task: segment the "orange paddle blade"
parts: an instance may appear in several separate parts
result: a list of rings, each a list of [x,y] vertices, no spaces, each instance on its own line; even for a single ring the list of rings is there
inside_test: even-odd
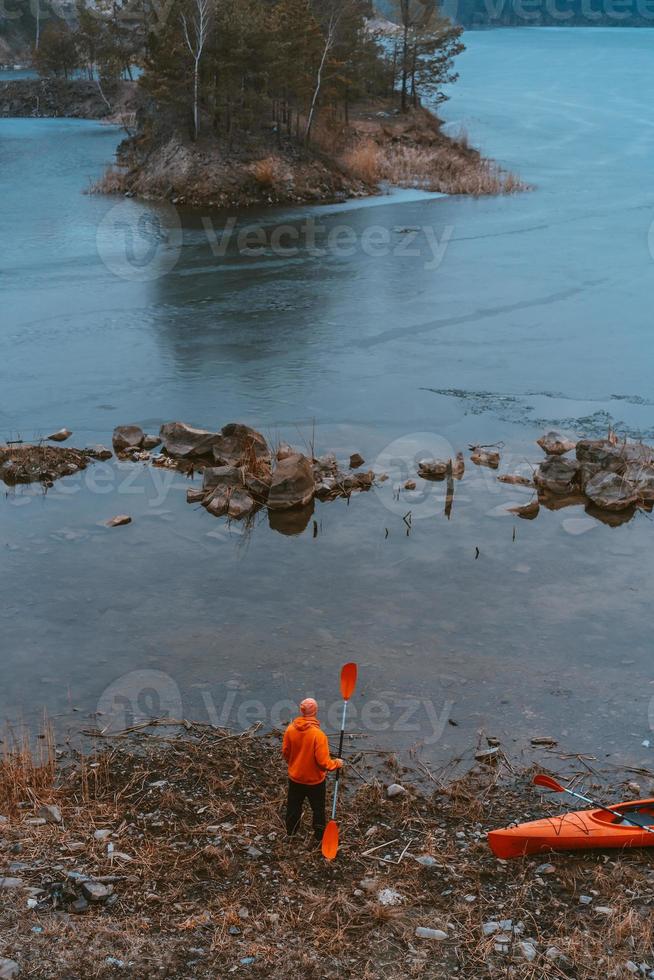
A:
[[[338,824],[332,819],[327,825],[322,838],[322,853],[326,860],[330,861],[334,860],[337,854],[339,845],[339,835]]]
[[[533,784],[547,788],[556,792],[565,792],[565,789],[558,782],[548,775],[540,774],[533,777]]]
[[[340,684],[342,697],[345,701],[349,700],[354,692],[356,686],[358,669],[356,663],[348,663],[343,666],[341,673]]]

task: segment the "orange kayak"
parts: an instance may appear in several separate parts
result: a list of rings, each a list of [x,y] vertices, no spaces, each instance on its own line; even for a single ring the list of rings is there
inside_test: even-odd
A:
[[[488,844],[497,857],[505,859],[550,851],[654,846],[654,834],[638,827],[654,827],[654,799],[641,800],[613,805],[614,814],[598,809],[576,811],[553,817],[549,817],[521,824],[515,827],[488,832]],[[625,816],[640,826],[625,822]]]

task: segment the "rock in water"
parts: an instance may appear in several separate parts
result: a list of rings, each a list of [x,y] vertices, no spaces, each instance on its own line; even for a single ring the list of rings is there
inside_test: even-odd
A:
[[[178,458],[194,458],[211,457],[214,443],[220,437],[220,433],[195,428],[182,422],[171,422],[163,425],[160,430],[160,435],[163,447],[169,455]]]
[[[450,460],[424,459],[419,462],[418,467],[418,475],[424,479],[433,480],[443,480],[447,475],[450,465]]]
[[[555,494],[571,494],[578,488],[580,473],[580,466],[578,462],[561,457],[551,456],[540,464],[539,468],[534,475],[534,483],[540,489]]]
[[[364,465],[365,461],[363,457],[358,453],[353,453],[350,458],[349,464],[351,469],[357,469]]]
[[[219,487],[233,488],[242,486],[242,472],[239,468],[231,466],[222,466],[218,467],[208,467],[204,470],[203,483],[203,488],[205,491]]]
[[[540,502],[536,499],[525,505],[509,508],[509,512],[515,514],[524,519],[533,520],[538,516],[540,509]]]
[[[72,431],[66,428],[63,428],[46,437],[48,441],[63,442],[69,439],[72,435]]]
[[[315,485],[312,464],[303,454],[296,454],[278,462],[273,474],[267,505],[270,510],[283,510],[305,506],[311,503],[314,497]]]
[[[602,472],[590,479],[585,487],[585,492],[589,499],[599,508],[611,511],[621,511],[632,507],[639,501],[638,492],[628,480],[615,472]]]
[[[654,467],[644,466],[637,463],[632,463],[627,466],[625,477],[634,488],[640,502],[645,503],[649,503],[654,502]]]
[[[132,523],[132,518],[128,515],[117,515],[106,522],[106,526],[110,528],[114,528],[128,525]]]
[[[244,465],[251,469],[254,462],[262,462],[271,463],[271,452],[264,437],[260,433],[246,425],[235,423],[231,423],[224,426],[213,444],[213,456],[215,461],[223,465],[231,465],[235,466]]]
[[[579,463],[588,464],[602,470],[607,470],[615,472],[623,472],[626,466],[626,462],[624,448],[607,439],[593,440],[586,439],[578,442],[576,446],[576,456]]]
[[[113,447],[116,452],[124,452],[130,449],[141,449],[145,434],[139,426],[133,425],[125,425],[114,428],[112,439]]]
[[[472,462],[480,466],[485,466],[496,470],[500,464],[500,453],[496,451],[491,451],[479,448],[478,448],[470,454]]]
[[[465,460],[462,452],[458,452],[455,459],[452,464],[452,476],[456,479],[460,480],[464,476],[465,470]]]
[[[516,485],[520,486],[531,487],[534,485],[532,480],[526,477],[520,475],[504,474],[497,477],[498,482],[509,485]]]
[[[235,520],[239,520],[251,514],[256,507],[254,500],[245,490],[236,489],[230,493],[228,507],[228,513],[229,517]]]
[[[152,450],[160,446],[162,441],[160,436],[152,435],[145,435],[142,446],[143,450]]]
[[[557,456],[562,455],[574,449],[576,444],[553,430],[548,433],[536,441],[547,455],[553,455]]]

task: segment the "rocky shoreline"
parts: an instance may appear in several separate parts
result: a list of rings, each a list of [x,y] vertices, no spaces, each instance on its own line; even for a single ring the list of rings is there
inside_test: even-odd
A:
[[[0,480],[9,486],[39,482],[46,491],[57,479],[72,476],[96,460],[107,461],[114,453],[119,461],[139,462],[180,471],[191,479],[201,473],[202,485],[188,488],[187,503],[202,506],[210,516],[251,524],[259,512],[266,512],[271,528],[290,535],[303,533],[313,517],[316,502],[327,502],[372,490],[390,479],[386,472],[365,468],[365,458],[358,452],[351,452],[347,461],[339,461],[333,452],[316,455],[314,447],[296,448],[283,441],[272,447],[260,432],[242,423],[230,423],[217,430],[201,429],[180,421],[163,424],[158,435],[148,434],[138,425],[118,425],[112,433],[112,451],[101,445],[78,450],[46,442],[65,443],[73,434],[64,428],[36,446],[22,443],[0,445]],[[642,442],[627,441],[610,432],[606,438],[572,440],[556,432],[548,432],[536,442],[546,457],[539,462],[523,461],[510,472],[502,472],[502,446],[468,446],[469,461],[476,468],[498,473],[494,479],[503,484],[533,491],[528,503],[506,507],[506,512],[528,521],[538,518],[541,508],[554,510],[581,505],[590,517],[614,527],[630,521],[638,511],[651,512],[654,507],[654,448]],[[448,459],[426,458],[415,462],[416,474],[392,486],[392,492],[407,503],[409,523],[411,503],[421,500],[431,483],[444,483],[446,517],[451,515],[457,485],[466,479],[466,458],[461,450]],[[120,525],[130,523],[129,515],[121,515]]]
[[[0,769],[0,977],[38,976],[42,980],[132,977],[183,980],[234,976],[328,978],[394,978],[563,980],[654,976],[651,935],[654,876],[647,851],[563,853],[502,862],[487,847],[486,832],[514,820],[532,819],[563,808],[560,800],[546,801],[531,784],[532,767],[516,767],[491,738],[470,752],[468,761],[436,771],[421,763],[404,767],[392,754],[348,747],[339,854],[333,865],[324,861],[307,827],[289,844],[282,823],[285,779],[278,731],[266,736],[170,721],[163,733],[128,730],[107,741],[96,731],[97,748],[85,755],[48,743],[37,764],[22,745],[7,745]],[[593,781],[595,793],[607,799],[649,794],[653,773],[641,773],[642,790],[630,774],[603,776],[586,756],[583,762],[553,749],[539,749],[538,767]],[[478,750],[493,742],[491,756]]]

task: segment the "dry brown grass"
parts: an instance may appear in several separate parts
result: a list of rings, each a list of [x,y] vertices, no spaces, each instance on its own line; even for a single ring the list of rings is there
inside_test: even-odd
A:
[[[286,183],[293,178],[288,165],[281,157],[274,155],[270,155],[253,163],[249,168],[251,174],[258,185],[263,188],[275,190],[281,185]]]
[[[649,904],[653,874],[646,854],[565,854],[501,863],[490,854],[483,831],[510,818],[542,815],[543,804],[529,786],[528,774],[513,774],[508,764],[474,769],[450,787],[431,774],[433,793],[415,783],[418,774],[381,754],[359,753],[346,771],[339,858],[328,866],[303,834],[289,844],[282,825],[284,782],[278,737],[241,736],[189,723],[181,734],[158,739],[130,730],[90,757],[71,757],[55,772],[51,743],[40,766],[22,742],[14,744],[13,759],[0,775],[0,787],[13,786],[9,822],[0,829],[0,863],[9,863],[8,849],[20,843],[21,878],[44,893],[36,910],[26,910],[24,893],[8,893],[0,909],[4,954],[18,960],[25,975],[50,980],[126,975],[107,966],[108,955],[132,963],[130,976],[216,979],[253,956],[246,969],[269,980],[427,977],[431,980],[489,980],[510,975],[515,980],[588,980],[623,975],[628,958],[639,963],[651,957],[654,927]],[[72,917],[52,897],[71,871],[112,880],[118,899],[111,907],[93,906],[83,915]],[[26,820],[43,799],[58,801],[65,820],[58,826],[31,827]],[[522,924],[503,951],[496,950],[496,939],[483,933],[483,922],[508,918]],[[111,860],[105,843],[93,838],[95,828],[109,828],[116,850],[131,858]],[[417,924],[443,929],[449,938],[439,943],[415,938]],[[391,771],[410,792],[389,802],[383,789]],[[391,887],[402,896],[399,905],[383,906],[377,893]],[[526,938],[537,943],[538,957],[528,964],[519,945]],[[437,866],[425,869],[413,859],[425,853],[434,857]],[[554,945],[568,960],[556,962],[545,954]],[[551,860],[555,873],[538,875],[537,866]],[[580,905],[579,894],[594,895],[593,906]],[[603,904],[613,909],[608,917],[594,910]],[[252,844],[264,853],[258,858],[247,853]]]
[[[395,186],[418,187],[432,191],[450,194],[463,194],[475,196],[516,193],[529,187],[515,175],[502,169],[496,164],[470,151],[467,143],[460,136],[459,140],[448,140],[433,146],[418,146],[405,143],[388,143],[383,146],[371,139],[359,141],[343,154],[342,163],[346,170],[357,178],[373,183],[386,181]]]
[[[126,183],[126,169],[111,165],[106,170],[102,177],[91,184],[88,190],[88,194],[122,194],[128,189]]]

